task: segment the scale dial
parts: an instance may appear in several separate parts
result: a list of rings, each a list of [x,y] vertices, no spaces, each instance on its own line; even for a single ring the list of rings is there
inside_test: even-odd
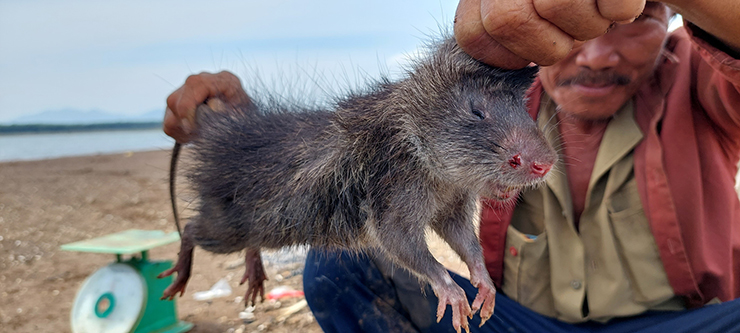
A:
[[[71,314],[72,333],[124,333],[132,331],[142,315],[145,306],[146,288],[145,280],[138,271],[129,265],[120,263],[113,263],[98,270],[85,281],[76,296]]]

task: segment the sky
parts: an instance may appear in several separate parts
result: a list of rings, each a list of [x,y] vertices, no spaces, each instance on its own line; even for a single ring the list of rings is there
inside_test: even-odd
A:
[[[149,0],[103,1],[67,0],[63,1],[31,0],[18,1],[0,0],[0,124],[21,116],[63,109],[96,110],[125,115],[139,114],[164,108],[167,95],[182,84],[188,75],[203,72],[232,71],[249,86],[257,80],[286,94],[300,92],[320,95],[351,85],[362,84],[367,76],[376,77],[382,72],[393,76],[401,72],[401,65],[432,35],[438,36],[442,28],[451,28],[457,0],[386,0],[364,1],[345,0],[305,1],[294,0],[154,1]]]

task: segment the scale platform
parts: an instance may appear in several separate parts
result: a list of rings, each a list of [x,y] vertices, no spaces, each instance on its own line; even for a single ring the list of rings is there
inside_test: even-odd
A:
[[[71,315],[72,332],[77,333],[174,333],[185,332],[191,329],[194,325],[177,319],[175,301],[160,300],[162,293],[172,282],[172,277],[156,278],[159,274],[172,266],[172,261],[150,261],[147,254],[150,249],[179,241],[180,237],[177,232],[166,233],[159,230],[142,230],[132,229],[121,232],[87,240],[62,245],[61,250],[69,251],[116,254],[116,261],[98,270],[86,279],[76,296]],[[123,255],[133,255],[125,261]],[[138,258],[135,253],[141,253]]]

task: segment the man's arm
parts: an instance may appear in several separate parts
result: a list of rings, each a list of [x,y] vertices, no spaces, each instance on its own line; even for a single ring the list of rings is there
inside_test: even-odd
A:
[[[740,18],[740,2],[729,0],[714,0],[710,1],[692,0],[670,0],[664,2],[670,7],[683,16],[687,20],[713,36],[723,43],[726,47],[730,49],[735,57],[740,53]]]
[[[576,43],[603,35],[614,22],[623,23],[630,22],[640,15],[645,5],[645,0],[461,0],[458,6],[454,26],[455,35],[461,47],[472,56],[491,65],[507,68],[521,68],[532,62],[542,65],[551,65],[565,57]],[[729,47],[737,50],[740,45],[740,27],[736,19],[740,10],[740,3],[732,0],[703,1],[697,0],[669,0],[667,4],[690,21],[716,37]]]

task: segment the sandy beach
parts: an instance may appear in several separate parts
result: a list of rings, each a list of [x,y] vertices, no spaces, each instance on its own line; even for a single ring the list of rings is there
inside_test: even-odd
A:
[[[92,238],[130,229],[175,231],[169,204],[168,183],[169,151],[153,151],[108,155],[77,157],[25,162],[0,163],[0,326],[4,332],[70,332],[70,311],[77,291],[85,279],[98,269],[114,261],[113,255],[61,251],[59,247],[63,244]],[[195,324],[194,332],[321,332],[307,307],[285,318],[279,316],[284,309],[298,302],[303,298],[283,299],[277,303],[267,301],[255,307],[255,321],[246,322],[238,317],[245,305],[240,301],[247,287],[237,285],[243,272],[241,254],[217,255],[196,248],[192,277],[185,295],[177,300],[179,318]],[[266,267],[269,279],[266,283],[266,292],[281,284],[300,290],[302,263],[282,260],[269,261],[276,256],[266,252]],[[232,295],[207,302],[193,300],[193,292],[207,290],[221,278],[227,278],[233,290]],[[432,241],[433,252],[443,262],[457,271],[461,271],[459,260],[437,240]],[[175,260],[179,247],[177,243],[150,250],[150,257],[155,260]],[[182,189],[179,195],[181,209],[187,217],[188,192]]]
[[[175,231],[169,204],[168,185],[169,151],[148,152],[66,158],[26,162],[13,162],[0,164],[0,312],[0,332],[70,332],[70,312],[75,295],[84,280],[95,271],[115,259],[112,255],[61,251],[59,245],[130,229]],[[265,332],[321,332],[307,307],[280,323],[275,320],[279,311],[301,300],[284,298],[279,305],[267,302],[258,305],[254,311],[256,321],[246,324],[238,316],[244,309],[243,303],[235,302],[247,289],[238,285],[243,269],[239,255],[214,255],[196,248],[193,275],[184,296],[177,300],[179,317],[196,325],[192,332],[257,331],[261,324]],[[192,292],[207,290],[221,278],[230,279],[233,295],[208,302],[193,300]],[[301,290],[301,275],[295,275],[277,282],[275,277],[282,269],[285,276],[299,267],[266,264],[268,272],[267,291],[278,285],[288,285]],[[179,247],[177,243],[151,250],[150,257],[155,260],[175,260]],[[180,202],[187,216],[186,201]]]

